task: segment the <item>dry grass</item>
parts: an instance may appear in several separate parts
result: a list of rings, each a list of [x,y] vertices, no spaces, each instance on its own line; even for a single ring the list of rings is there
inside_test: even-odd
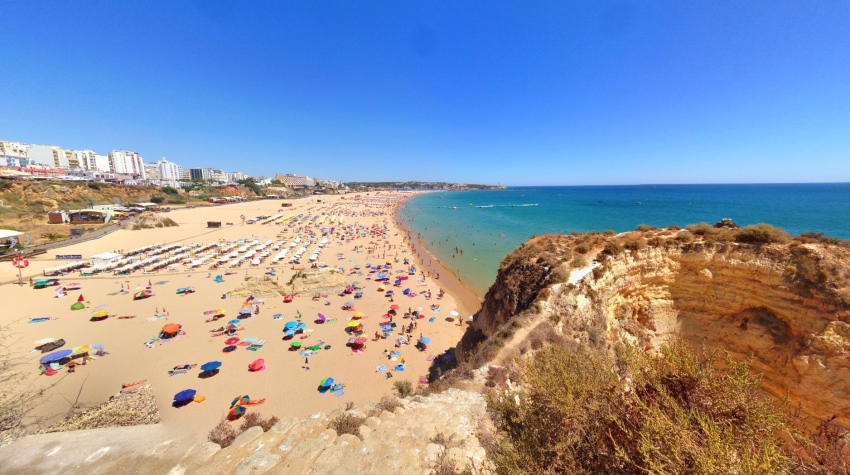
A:
[[[273,416],[265,419],[260,412],[251,412],[242,417],[242,423],[240,426],[240,432],[243,432],[249,428],[257,426],[262,428],[265,433],[267,431],[279,421],[279,417]]]
[[[347,434],[355,435],[355,436],[360,437],[359,427],[365,422],[366,418],[347,413],[345,413],[330,421],[328,428],[335,430],[338,435]]]
[[[223,448],[230,446],[239,434],[228,421],[225,417],[209,432],[207,438],[209,441],[217,444]]]

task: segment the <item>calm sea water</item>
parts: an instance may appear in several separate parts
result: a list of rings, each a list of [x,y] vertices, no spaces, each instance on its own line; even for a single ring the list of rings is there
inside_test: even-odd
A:
[[[413,231],[421,234],[430,251],[482,296],[493,282],[501,259],[532,235],[554,232],[562,233],[613,230],[620,232],[634,229],[641,223],[658,226],[683,225],[702,222],[715,223],[722,218],[730,218],[740,225],[768,223],[781,227],[793,234],[812,231],[843,239],[850,239],[850,183],[833,184],[709,185],[666,185],[567,187],[513,187],[506,190],[482,191],[437,192],[419,195],[409,200],[402,216]]]

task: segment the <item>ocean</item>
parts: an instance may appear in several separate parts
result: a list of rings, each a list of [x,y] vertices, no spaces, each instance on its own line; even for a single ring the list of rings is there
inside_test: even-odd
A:
[[[613,230],[617,232],[632,230],[642,223],[656,226],[683,225],[705,222],[713,224],[728,217],[740,226],[767,222],[796,235],[805,232],[821,232],[830,237],[850,240],[850,183],[834,184],[675,185],[548,187],[513,187],[503,190],[436,192],[417,195],[409,200],[401,216],[413,233],[420,233],[428,249],[448,268],[452,270],[481,297],[494,281],[501,259],[533,235],[548,233],[563,233]]]

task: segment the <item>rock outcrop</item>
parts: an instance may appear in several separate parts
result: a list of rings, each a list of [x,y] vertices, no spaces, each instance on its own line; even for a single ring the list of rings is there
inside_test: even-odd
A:
[[[477,341],[491,336],[522,311],[543,314],[561,337],[571,343],[612,350],[625,342],[652,352],[671,337],[679,337],[697,347],[703,345],[728,352],[737,361],[747,360],[767,391],[780,398],[788,396],[792,404],[801,404],[804,412],[824,419],[836,414],[839,425],[850,426],[850,407],[845,403],[850,396],[850,316],[847,294],[850,277],[850,249],[846,244],[797,239],[784,243],[752,244],[703,240],[671,231],[653,231],[600,238],[595,246],[601,266],[573,285],[555,277],[550,262],[538,262],[523,254],[506,257],[498,278],[463,341],[464,351],[471,351]],[[554,243],[562,246],[579,241],[582,237],[546,236],[530,242],[538,250]],[[522,281],[521,285],[505,286],[511,281]]]

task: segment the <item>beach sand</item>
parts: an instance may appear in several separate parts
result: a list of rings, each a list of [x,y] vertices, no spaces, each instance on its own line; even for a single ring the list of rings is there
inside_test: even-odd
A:
[[[212,337],[210,331],[236,317],[243,299],[232,297],[222,300],[221,295],[243,284],[246,274],[257,278],[274,267],[279,283],[287,282],[294,273],[288,260],[252,267],[245,263],[217,284],[211,277],[231,269],[208,270],[206,265],[194,271],[180,265],[175,272],[160,271],[146,276],[140,270],[127,276],[101,275],[92,277],[66,276],[62,281],[82,283],[82,288],[62,298],[54,297],[54,287],[39,289],[13,284],[0,285],[0,296],[7,305],[0,324],[9,324],[14,335],[13,354],[23,356],[32,367],[32,380],[20,382],[23,389],[49,387],[49,399],[37,412],[54,420],[66,413],[74,402],[84,407],[97,405],[118,392],[122,384],[145,379],[152,387],[165,425],[177,431],[205,435],[228,411],[232,399],[241,395],[267,399],[262,406],[248,408],[271,416],[302,416],[334,410],[349,401],[360,404],[391,394],[394,381],[407,380],[416,386],[419,378],[428,374],[432,357],[456,345],[466,325],[446,320],[455,309],[462,321],[477,310],[478,298],[443,269],[440,281],[413,275],[396,290],[395,303],[401,307],[395,321],[398,326],[390,339],[371,341],[391,303],[377,288],[378,284],[350,271],[357,265],[376,264],[399,257],[391,272],[406,268],[400,261],[407,256],[421,267],[393,216],[396,201],[408,195],[388,193],[362,195],[363,201],[354,201],[355,194],[286,200],[294,206],[280,210],[281,200],[263,200],[229,205],[178,210],[166,214],[181,226],[137,231],[121,230],[99,239],[55,250],[31,260],[23,276],[40,278],[42,269],[66,262],[53,259],[56,254],[80,254],[85,258],[104,251],[127,250],[151,244],[183,242],[203,244],[241,239],[286,240],[288,245],[295,236],[296,227],[271,224],[242,225],[240,216],[306,214],[314,216],[334,210],[357,214],[345,216],[345,226],[387,225],[386,241],[366,236],[342,243],[332,236],[319,260],[332,267],[344,267],[346,282],[361,281],[364,297],[330,295],[330,307],[309,297],[296,297],[292,303],[284,303],[281,298],[267,298],[259,307],[261,313],[243,321],[238,336],[269,340],[257,353],[238,347],[233,353],[222,353],[227,337]],[[35,340],[47,337],[64,338],[68,348],[102,342],[109,354],[79,367],[70,375],[65,368],[52,377],[38,375],[40,352],[28,354]],[[425,353],[408,344],[399,350],[407,365],[404,372],[391,371],[398,361],[389,361],[384,350],[392,350],[400,328],[411,320],[401,318],[405,310],[421,307],[426,318],[417,320],[414,341],[421,335],[432,339]],[[291,341],[282,341],[284,323],[294,319],[299,311],[309,328],[302,345],[332,345],[309,356],[309,371],[304,356],[288,350]],[[340,309],[344,302],[354,300],[356,309],[369,317],[362,321],[368,342],[364,354],[355,354],[347,345],[346,325],[353,312]],[[170,377],[167,371],[174,366],[189,363],[201,364],[215,360],[223,362],[219,375],[202,379],[198,368]],[[178,340],[148,348],[143,342],[158,334],[165,323],[180,323],[186,334]],[[207,400],[172,409],[172,396],[184,389],[194,389]],[[318,384],[328,376],[345,385],[345,395],[319,394]],[[111,315],[136,317],[90,322],[90,313],[102,305]],[[206,323],[205,311],[225,307],[228,316],[216,322]],[[133,289],[149,285],[154,295],[146,300],[132,300]],[[263,357],[267,369],[254,373],[248,371],[249,362]],[[90,304],[86,310],[69,310],[81,293]],[[17,276],[10,263],[0,274],[6,282]],[[336,323],[314,324],[318,313],[337,319]],[[219,229],[206,229],[206,221],[234,222]],[[196,293],[184,296],[176,295],[176,288],[194,286]],[[353,250],[355,246],[368,246],[375,241],[375,254]],[[42,323],[27,323],[32,317],[58,317]],[[393,377],[375,371],[381,363],[389,367]],[[412,298],[400,295],[406,286],[419,295]],[[168,318],[148,321],[164,308]],[[441,285],[447,291],[442,300],[435,299]],[[428,307],[439,303],[441,312],[434,314]],[[315,242],[307,248],[311,252],[322,237],[319,231]],[[422,292],[431,289],[434,298],[426,300]],[[130,292],[118,292],[122,283]],[[313,230],[332,226],[326,222]],[[274,314],[283,314],[282,320],[273,319]],[[386,244],[398,247],[386,251]]]

